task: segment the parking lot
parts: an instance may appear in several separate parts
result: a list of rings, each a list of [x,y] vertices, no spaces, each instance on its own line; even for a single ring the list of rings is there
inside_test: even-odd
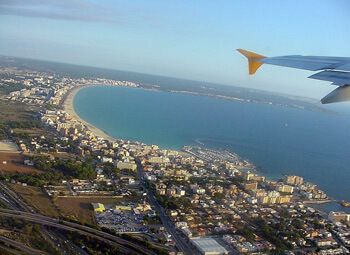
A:
[[[104,227],[115,230],[116,232],[131,233],[146,232],[148,229],[148,227],[143,225],[143,215],[136,215],[133,210],[117,210],[111,206],[105,205],[106,209],[104,212],[95,212],[96,220],[99,226]]]

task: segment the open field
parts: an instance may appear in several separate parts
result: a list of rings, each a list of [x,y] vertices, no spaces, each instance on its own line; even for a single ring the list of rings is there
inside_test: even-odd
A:
[[[15,128],[10,130],[15,134],[13,135],[25,135],[31,137],[39,137],[43,136],[46,138],[52,139],[54,136],[52,132],[50,132],[44,128],[26,129]]]
[[[0,141],[0,152],[14,152],[18,151],[18,148],[16,144],[10,141],[4,140],[2,141]]]
[[[26,134],[30,135],[35,135],[52,136],[52,134],[50,132],[43,128],[29,129],[25,129],[15,128],[11,130],[14,132],[28,133]]]
[[[60,209],[61,214],[67,217],[92,223],[96,223],[94,216],[94,212],[91,203],[115,204],[121,203],[121,199],[113,198],[90,198],[68,197],[60,197],[54,202]]]
[[[37,106],[30,106],[23,103],[17,102],[13,102],[2,100],[0,100],[0,122],[5,123],[9,121],[34,120],[33,119],[35,115],[36,117],[39,107]]]
[[[59,212],[55,205],[54,204],[51,198],[48,197],[40,187],[26,186],[24,186],[16,184],[9,184],[10,188],[14,190],[29,206],[35,209],[38,213],[49,216],[53,217],[57,217],[59,216]]]
[[[31,158],[35,156],[52,156],[56,158],[59,158],[63,160],[71,160],[76,158],[76,155],[74,154],[70,154],[65,152],[51,153],[42,153],[44,152],[38,153],[33,152],[35,153],[29,152],[31,153],[23,153],[23,156]]]
[[[21,154],[20,153],[16,153],[0,152],[0,171],[6,173],[17,173],[15,172],[22,173],[40,173],[41,171],[33,167],[23,165],[23,159]],[[3,163],[6,162],[5,164]]]

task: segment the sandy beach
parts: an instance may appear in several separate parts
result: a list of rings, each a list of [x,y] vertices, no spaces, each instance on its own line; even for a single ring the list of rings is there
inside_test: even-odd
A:
[[[106,139],[110,141],[116,141],[116,139],[108,135],[103,131],[94,126],[83,119],[79,117],[79,115],[75,112],[73,104],[74,97],[79,90],[85,87],[95,86],[99,86],[97,85],[89,85],[87,86],[78,86],[72,90],[67,93],[69,93],[66,98],[66,99],[63,104],[63,109],[68,113],[75,119],[80,122],[84,124],[94,135],[104,139]]]

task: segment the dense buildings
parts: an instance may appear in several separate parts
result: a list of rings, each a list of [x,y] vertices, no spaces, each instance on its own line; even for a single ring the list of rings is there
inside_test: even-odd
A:
[[[40,120],[52,135],[52,141],[39,135],[16,140],[21,151],[33,157],[26,160],[28,164],[36,165],[40,161],[46,163],[50,170],[68,169],[68,173],[60,175],[60,179],[40,184],[51,198],[65,197],[93,196],[98,198],[107,197],[122,199],[139,198],[138,203],[111,205],[105,204],[100,201],[92,204],[98,224],[111,230],[124,233],[145,233],[155,240],[163,242],[170,246],[177,246],[178,239],[193,243],[194,247],[203,254],[226,254],[230,251],[246,253],[292,250],[313,251],[317,248],[335,254],[346,253],[346,248],[349,244],[349,215],[339,212],[331,213],[328,219],[320,212],[310,207],[308,203],[327,201],[327,195],[314,184],[305,181],[300,176],[283,176],[280,180],[274,181],[268,180],[257,171],[254,165],[230,151],[209,149],[196,146],[185,146],[183,152],[162,149],[155,145],[149,145],[139,142],[119,139],[107,140],[97,135],[80,121],[59,107],[51,107],[59,104],[69,90],[78,86],[93,84],[108,84],[137,87],[139,85],[129,82],[94,78],[74,79],[67,77],[49,76],[43,73],[30,74],[20,71],[21,75],[28,76],[33,75],[33,79],[12,79],[28,87],[4,97],[5,100],[20,101],[32,104],[49,106],[40,110]],[[67,164],[57,156],[61,154],[70,155],[71,162]],[[162,225],[159,219],[163,212],[170,223]],[[27,185],[28,183],[19,181],[15,175],[10,182]],[[130,222],[134,223],[131,227],[126,225]],[[157,222],[153,226],[150,222]]]
[[[344,212],[335,212],[331,211],[328,216],[329,220],[330,220],[334,222],[338,222],[342,221],[346,222],[350,222],[350,214],[348,214]]]

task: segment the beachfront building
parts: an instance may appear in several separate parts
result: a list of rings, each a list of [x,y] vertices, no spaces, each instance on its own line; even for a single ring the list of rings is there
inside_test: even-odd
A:
[[[334,222],[338,222],[343,221],[350,222],[350,214],[348,214],[344,212],[337,212],[331,211],[328,216],[328,219]]]
[[[278,191],[283,193],[287,193],[292,194],[294,190],[294,187],[289,185],[279,185],[281,186],[277,186],[276,189]]]
[[[303,184],[304,180],[303,181],[303,177],[292,175],[284,175],[283,180],[283,181],[285,184],[294,185],[299,185]]]

